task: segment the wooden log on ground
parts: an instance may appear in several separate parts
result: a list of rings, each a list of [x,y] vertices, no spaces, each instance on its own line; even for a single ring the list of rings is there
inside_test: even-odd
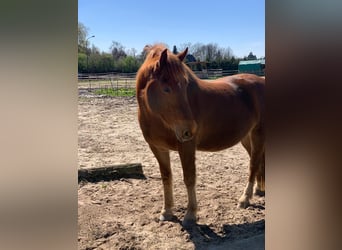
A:
[[[116,180],[122,178],[135,178],[142,179],[146,178],[143,173],[142,166],[140,163],[133,163],[131,164],[126,164],[109,166],[94,168],[89,168],[79,169],[78,172],[78,182],[83,181],[93,182],[104,181]]]

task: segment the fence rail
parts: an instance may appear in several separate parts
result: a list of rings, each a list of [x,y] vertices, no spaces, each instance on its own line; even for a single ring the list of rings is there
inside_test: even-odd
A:
[[[84,80],[86,81],[91,80],[95,80],[112,79],[120,79],[124,78],[131,79],[135,79],[136,75],[136,73],[101,73],[85,74],[80,73],[79,72],[78,77],[79,82]]]
[[[238,70],[231,70],[213,69],[204,69],[206,70],[198,71],[193,71],[199,78],[204,79],[214,79],[225,76],[233,75],[238,73]]]
[[[78,74],[78,88],[82,90],[82,89],[86,89],[89,91],[94,91],[98,89],[112,89],[118,91],[124,89],[130,89],[135,88],[136,82],[135,77],[136,79],[136,73],[117,73],[114,72],[110,73],[85,74]],[[233,70],[211,69],[199,71],[193,71],[199,78],[206,79],[215,79],[221,77],[232,75],[239,73],[239,70]],[[264,75],[264,72],[250,72],[259,75]]]

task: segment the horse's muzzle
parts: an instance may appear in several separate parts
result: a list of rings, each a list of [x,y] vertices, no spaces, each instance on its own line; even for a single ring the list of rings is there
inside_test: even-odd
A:
[[[189,141],[193,139],[196,129],[196,124],[192,124],[191,126],[187,126],[183,127],[182,126],[178,127],[176,127],[175,132],[177,138],[181,143]]]

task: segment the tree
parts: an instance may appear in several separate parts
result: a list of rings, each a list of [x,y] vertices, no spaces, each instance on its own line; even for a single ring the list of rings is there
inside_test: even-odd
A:
[[[172,53],[174,54],[178,54],[178,51],[176,45],[175,46],[174,44]]]
[[[86,44],[89,29],[79,21],[78,26],[78,72],[81,73],[88,72],[99,73],[112,72],[114,71],[132,73],[137,71],[145,59],[147,52],[144,50],[139,54],[135,48],[133,48],[126,50],[122,44],[116,41],[112,41],[110,48],[110,53],[101,52],[93,43],[91,47]],[[228,47],[220,47],[215,43],[210,43],[206,44],[198,43],[193,44],[189,43],[184,43],[179,46],[174,45],[172,52],[176,54],[188,47],[188,53],[184,61],[195,70],[200,70],[204,67],[218,68],[225,70],[237,70],[240,59],[234,57],[232,50]],[[249,55],[244,57],[245,60],[257,59],[256,57],[251,51]],[[87,54],[88,56],[88,70],[87,67]]]
[[[80,52],[85,53],[86,47],[86,38],[88,35],[89,28],[86,27],[83,23],[79,22],[78,23],[78,52]]]
[[[85,53],[80,53],[79,51],[78,56],[78,73],[85,73],[87,71],[86,66],[86,59],[87,61],[86,57],[87,57]]]
[[[128,50],[127,53],[129,55],[134,57],[135,59],[137,51],[135,48],[132,48]]]
[[[217,44],[210,43],[206,45],[205,44],[204,48],[203,48],[206,54],[206,59],[209,63],[210,62],[215,60],[217,56],[218,46]]]
[[[193,52],[193,44],[192,46],[191,42],[187,42],[189,43],[184,43],[180,44],[179,49],[180,51],[184,51],[187,47],[188,49],[188,54],[193,54],[194,50]]]
[[[100,64],[100,72],[110,72],[114,71],[114,64],[112,59],[112,55],[107,53],[102,53],[100,59],[101,57]]]
[[[131,56],[126,56],[121,62],[121,71],[125,73],[132,73],[137,71],[139,67],[137,61],[135,57]]]
[[[251,51],[247,57],[247,60],[255,60],[258,58],[254,55],[253,54]]]
[[[98,48],[94,45],[92,45],[92,47],[90,51],[90,53],[95,54],[100,54],[100,49]]]
[[[205,51],[203,50],[204,46],[204,44],[198,43],[194,43],[196,44],[192,45],[192,52],[193,56],[197,59],[196,60],[200,61],[204,61],[205,59]]]
[[[124,46],[120,43],[116,41],[112,41],[112,45],[110,47],[111,52],[114,61],[118,61],[123,58],[127,56],[127,55],[124,49]]]

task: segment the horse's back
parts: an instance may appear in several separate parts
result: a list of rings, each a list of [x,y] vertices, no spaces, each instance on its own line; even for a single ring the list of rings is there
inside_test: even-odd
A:
[[[232,76],[228,76],[216,79],[217,80],[212,81],[213,83],[218,82],[224,82],[230,84],[232,83],[237,85],[241,87],[253,88],[253,86],[264,86],[265,84],[265,77],[258,76],[253,74],[243,73],[239,74],[233,75]]]
[[[264,108],[265,104],[264,102],[265,88],[265,78],[253,74],[249,74],[239,74],[222,78],[223,81],[232,86],[237,90],[241,99],[249,108],[251,110],[258,116],[258,120],[263,119]]]
[[[196,118],[199,126],[198,135],[198,150],[215,151],[230,147],[242,140],[253,128],[263,123],[264,103],[263,97],[264,93],[264,79],[252,74],[240,74],[237,75],[225,77],[209,82],[202,82],[200,92],[201,92],[197,107],[194,107],[194,114],[198,113]]]

